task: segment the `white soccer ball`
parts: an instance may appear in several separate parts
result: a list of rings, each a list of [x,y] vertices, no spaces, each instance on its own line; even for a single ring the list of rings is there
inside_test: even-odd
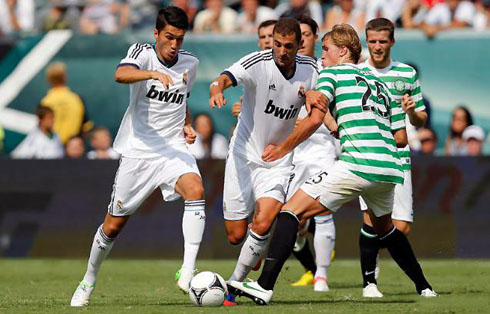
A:
[[[226,283],[222,277],[218,274],[210,271],[205,271],[197,274],[192,280],[190,284],[189,295],[192,302],[197,306],[215,307],[222,305],[227,293],[227,287]]]

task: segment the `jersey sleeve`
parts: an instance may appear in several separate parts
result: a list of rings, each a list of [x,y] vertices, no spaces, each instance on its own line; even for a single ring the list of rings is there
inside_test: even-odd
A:
[[[145,69],[148,62],[148,54],[147,50],[148,44],[142,44],[136,43],[131,46],[128,50],[126,57],[121,60],[118,67],[123,66],[133,66],[139,69]]]
[[[413,99],[415,103],[415,110],[418,111],[423,111],[426,109],[424,104],[419,80],[418,75],[418,73],[414,71],[414,74],[412,78],[412,85],[411,96]]]
[[[255,87],[257,84],[257,79],[263,76],[259,75],[261,70],[260,64],[264,64],[263,63],[264,54],[260,52],[256,52],[248,55],[242,58],[231,66],[223,71],[222,73],[228,76],[231,80],[234,86],[242,84],[246,86]]]
[[[401,105],[395,101],[395,99],[389,90],[387,88],[387,93],[389,97],[390,104],[391,118],[391,131],[395,131],[406,128],[405,127],[405,113]]]
[[[188,77],[188,96],[195,82],[196,75],[197,73],[197,69],[199,64],[199,60],[197,59],[196,58],[196,62],[194,65],[190,70],[189,68]]]
[[[328,68],[327,68],[323,70],[319,74],[316,86],[316,90],[320,91],[328,98],[329,102],[329,103],[333,103],[335,96],[335,92],[337,85],[337,79],[336,75],[335,70]]]

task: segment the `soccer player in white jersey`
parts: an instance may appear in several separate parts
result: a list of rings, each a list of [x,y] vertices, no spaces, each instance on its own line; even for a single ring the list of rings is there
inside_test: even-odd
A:
[[[223,72],[210,86],[210,106],[220,108],[227,103],[222,92],[227,88],[240,84],[244,85],[244,97],[242,109],[230,145],[225,171],[223,210],[228,240],[233,245],[239,245],[247,235],[248,218],[253,213],[252,226],[242,249],[235,269],[230,280],[243,281],[251,269],[265,253],[271,225],[285,200],[292,171],[292,155],[289,154],[271,164],[262,160],[262,153],[266,146],[272,143],[280,143],[293,131],[300,108],[306,101],[306,105],[320,106],[325,111],[326,98],[320,93],[313,90],[317,77],[317,69],[314,59],[304,56],[296,56],[301,43],[301,33],[299,23],[293,18],[283,18],[276,22],[273,33],[273,49],[248,54]]]
[[[355,30],[348,24],[334,25],[323,47],[324,57],[333,65],[322,70],[318,80],[317,89],[325,94],[333,108],[333,114],[337,121],[342,148],[339,160],[332,168],[311,177],[293,196],[283,207],[278,215],[276,226],[262,273],[257,282],[244,282],[231,281],[229,285],[233,293],[249,297],[259,304],[268,304],[272,298],[274,285],[285,262],[293,249],[299,221],[329,210],[336,211],[345,203],[361,195],[369,205],[368,212],[383,246],[387,247],[393,258],[415,284],[417,292],[424,297],[437,296],[425,278],[405,235],[393,226],[391,219],[395,183],[403,183],[403,173],[396,147],[406,145],[407,139],[404,120],[392,121],[392,116],[401,109],[394,102],[385,84],[368,71],[363,71],[357,64],[361,51],[361,43]],[[263,161],[273,162],[284,156],[312,134],[320,125],[325,114],[313,107],[310,115],[305,118],[281,145],[268,145],[263,154]]]
[[[397,104],[402,108],[402,98],[407,97],[409,101],[398,114],[393,116],[393,121],[405,120],[408,127],[409,123],[417,127],[422,127],[427,119],[427,115],[423,101],[417,73],[411,66],[391,59],[391,49],[395,43],[394,32],[394,25],[390,20],[383,18],[377,18],[368,22],[366,26],[366,40],[370,55],[369,59],[359,65],[365,69],[370,71],[387,85]],[[378,291],[376,278],[378,273],[377,260],[379,249],[379,241],[367,211],[368,206],[360,196],[360,205],[363,212],[363,225],[361,229],[359,240],[360,249],[361,269],[363,280],[363,297],[383,297],[382,293]],[[413,208],[410,151],[409,145],[398,149],[399,156],[401,160],[404,173],[404,183],[395,186],[392,220],[397,229],[408,236],[413,219]]]
[[[181,196],[185,201],[182,225],[184,240],[184,254],[182,267],[176,276],[178,280],[177,286],[186,293],[192,278],[196,259],[205,226],[205,206],[203,186],[196,162],[184,143],[195,141],[195,135],[186,106],[186,99],[194,82],[199,59],[189,53],[180,49],[189,25],[186,13],[177,7],[165,7],[158,12],[154,34],[156,44],[135,44],[130,47],[127,55],[120,63],[115,73],[115,80],[120,83],[130,84],[130,104],[124,116],[114,143],[114,149],[122,155],[119,168],[116,174],[111,199],[104,222],[96,232],[90,254],[87,270],[71,300],[71,306],[86,306],[94,288],[99,270],[104,259],[109,253],[116,238],[130,217],[150,194],[157,188],[161,189],[164,200],[168,201],[176,199]]]
[[[327,282],[327,271],[330,266],[332,253],[335,245],[335,226],[332,213],[328,211],[324,213],[306,221],[300,228],[294,248],[293,254],[301,263],[306,271],[297,282],[293,283],[292,286],[304,286],[314,284],[314,291],[324,292],[329,290]],[[340,147],[339,141],[332,136],[326,125],[322,125],[306,140],[295,148],[293,157],[294,173],[286,199],[289,200],[292,196],[306,180],[316,173],[329,168],[335,163]],[[303,43],[298,54],[309,56],[316,60],[319,71],[323,68],[321,59],[315,58],[315,44],[318,38],[318,24],[307,15],[301,15],[296,18],[299,22],[302,34]],[[313,230],[313,234],[315,254],[315,259],[310,250],[307,236],[308,230]],[[298,121],[307,116],[306,110],[302,106]],[[336,125],[334,121],[335,128],[331,131],[336,131]],[[333,120],[329,113],[327,116]]]

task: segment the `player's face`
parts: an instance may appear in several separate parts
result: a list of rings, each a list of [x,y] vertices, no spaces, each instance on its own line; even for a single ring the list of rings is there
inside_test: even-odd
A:
[[[40,127],[44,128],[50,131],[52,128],[54,124],[54,114],[50,113],[48,113],[44,115],[44,116],[39,122]]]
[[[289,34],[284,36],[278,33],[273,33],[273,52],[274,58],[276,62],[280,68],[290,69],[294,67],[295,60],[301,41],[299,44],[296,40],[296,34]]]
[[[314,57],[314,52],[315,44],[318,38],[318,35],[313,34],[313,32],[311,28],[308,24],[300,24],[301,31],[302,35],[302,39],[303,43],[300,48],[298,52],[299,54],[306,55],[312,57]]]
[[[323,41],[322,46],[322,65],[324,68],[333,65],[339,64],[340,60],[340,52],[341,48],[337,46],[331,41],[330,37],[328,37]]]
[[[389,32],[385,30],[381,31],[371,31],[371,30],[367,32],[367,44],[372,62],[375,67],[384,67],[388,65],[386,64],[390,58],[390,52],[391,48],[394,44],[394,40],[390,39]]]
[[[160,58],[164,61],[168,63],[173,61],[177,55],[183,43],[184,37],[187,30],[180,29],[167,24],[159,33],[157,29],[154,29],[154,35],[156,40],[156,44],[157,52]]]
[[[259,35],[258,46],[259,46],[261,50],[271,49],[272,48],[273,40],[273,33],[274,25],[268,25],[270,26],[263,27],[258,30],[258,37]]]

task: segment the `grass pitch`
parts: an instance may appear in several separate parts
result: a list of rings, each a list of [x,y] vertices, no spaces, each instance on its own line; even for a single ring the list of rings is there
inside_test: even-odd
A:
[[[320,313],[490,313],[490,260],[425,260],[421,261],[425,273],[436,290],[441,296],[437,298],[425,299],[416,295],[413,285],[392,260],[381,260],[381,272],[378,284],[385,297],[377,300],[365,299],[361,297],[361,283],[359,262],[354,260],[335,260],[329,273],[331,290],[326,293],[314,293],[311,287],[295,288],[288,286],[302,274],[302,269],[297,261],[290,259],[283,270],[276,288],[273,304],[267,307],[258,307],[247,298],[239,298],[239,307],[205,308],[193,307],[188,298],[176,289],[173,277],[180,265],[180,261],[138,260],[118,260],[109,258],[102,267],[97,286],[88,308],[70,308],[69,304],[72,294],[85,270],[87,260],[33,259],[0,259],[0,313],[206,313],[297,313],[301,312]],[[230,260],[206,261],[200,260],[197,265],[200,270],[210,270],[220,273],[225,279],[230,275],[236,262]],[[259,273],[253,272],[250,276],[255,280]]]

